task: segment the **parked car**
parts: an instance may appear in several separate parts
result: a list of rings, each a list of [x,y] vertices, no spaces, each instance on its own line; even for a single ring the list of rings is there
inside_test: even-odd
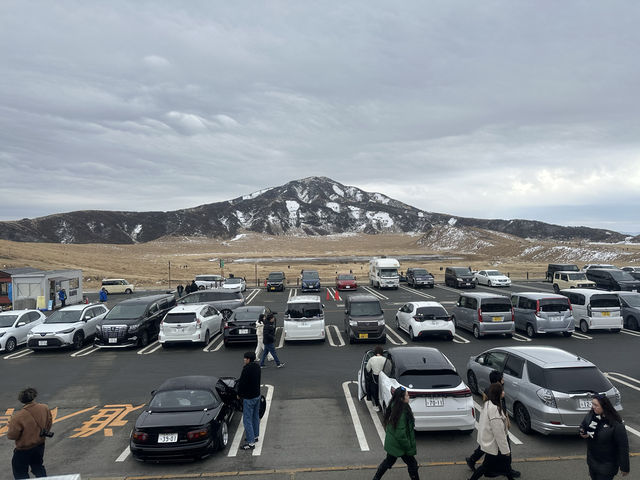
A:
[[[583,265],[582,271],[587,271],[593,268],[602,269],[616,269],[618,268],[611,264],[588,264],[584,266]]]
[[[11,353],[19,346],[27,343],[27,334],[33,328],[43,323],[46,317],[43,313],[38,310],[14,310],[0,313],[0,351]]]
[[[532,430],[545,434],[565,434],[575,436],[581,422],[591,408],[591,401],[594,394],[605,394],[618,411],[622,410],[621,397],[619,392],[595,365],[584,358],[554,347],[542,346],[523,346],[521,347],[500,347],[491,349],[470,358],[467,364],[467,379],[469,386],[474,393],[478,394],[489,386],[489,374],[493,369],[503,373],[505,398],[508,413],[513,416],[520,430],[528,435]]]
[[[342,290],[357,290],[358,285],[357,284],[356,277],[352,274],[337,274],[335,286],[337,290],[341,291]]]
[[[244,292],[246,291],[246,282],[244,278],[238,277],[234,277],[230,278],[227,278],[222,285],[222,288],[226,290]]]
[[[623,318],[623,326],[632,330],[640,330],[640,293],[630,292],[615,292],[620,299],[621,309],[621,314]]]
[[[620,300],[615,293],[604,292],[592,289],[568,289],[566,290],[561,290],[561,294],[567,296],[571,304],[576,328],[580,328],[580,332],[587,333],[592,329],[604,329],[619,333],[623,325],[623,320],[621,314]]]
[[[285,287],[285,276],[284,272],[271,272],[268,276],[266,283],[266,291],[284,291]]]
[[[621,291],[640,291],[640,280],[636,280],[630,273],[617,269],[609,269],[591,268],[586,271],[587,278],[595,283],[597,288],[612,291],[610,290]]]
[[[573,264],[557,264],[553,263],[548,265],[546,273],[546,281],[551,282],[553,278],[556,271],[575,272],[579,272],[580,270],[577,265]]]
[[[388,408],[393,392],[401,386],[407,389],[410,399],[410,407],[415,419],[415,429],[420,431],[457,430],[471,434],[474,430],[475,421],[472,393],[460,377],[450,360],[437,349],[426,347],[394,347],[385,352],[386,361],[382,371],[380,372],[378,385],[380,402],[384,411]],[[366,363],[373,354],[372,349],[365,353],[358,371],[358,394],[360,401],[366,396]]]
[[[477,284],[485,285],[490,286],[503,286],[507,287],[511,286],[511,279],[497,270],[482,270],[474,273],[474,278]]]
[[[284,337],[285,341],[294,340],[320,340],[325,341],[326,336],[325,327],[324,305],[322,304],[318,295],[301,295],[291,297],[287,303],[287,308],[284,315]]]
[[[548,333],[561,333],[566,337],[571,337],[575,329],[574,319],[572,315],[572,310],[568,298],[562,295],[537,292],[519,292],[511,294],[511,301],[514,311],[514,321],[515,329],[525,331],[527,336],[532,338],[539,334]]]
[[[200,376],[187,376],[168,379],[157,389],[152,391],[152,398],[137,419],[130,437],[130,451],[134,459],[159,461],[185,458],[198,459],[225,448],[229,439],[229,425],[236,410],[241,410],[235,389],[237,379]]]
[[[35,350],[42,349],[52,349],[64,347],[70,347],[77,350],[81,348],[86,340],[96,336],[96,327],[109,311],[104,304],[79,304],[65,307],[56,311],[48,317],[40,324],[32,328],[27,336],[27,343],[28,347]]]
[[[187,295],[179,299],[178,304],[206,304],[213,307],[221,313],[224,319],[228,319],[235,309],[245,304],[245,297],[238,291],[230,291],[227,289],[218,288],[195,292]]]
[[[256,326],[258,319],[261,314],[267,315],[273,312],[267,306],[254,306],[252,305],[239,307],[234,310],[232,314],[223,324],[223,340],[225,346],[237,343],[257,343]]]
[[[467,267],[446,267],[445,272],[445,285],[457,288],[461,288],[466,287],[471,288],[475,288],[476,286],[472,271]]]
[[[319,292],[321,288],[320,278],[318,272],[314,270],[303,270],[301,276],[301,292],[312,292],[314,291]]]
[[[482,292],[477,293],[473,292],[460,295],[459,299],[452,309],[451,315],[455,328],[462,328],[471,331],[476,339],[489,334],[503,334],[510,338],[514,332],[513,309],[509,298],[505,296]]]
[[[572,288],[595,288],[596,284],[587,278],[586,273],[582,272],[562,271],[556,271],[553,275],[553,288],[555,293],[559,293],[560,290]]]
[[[628,266],[627,266],[620,268],[624,271],[628,273],[632,276],[637,280],[640,280],[640,267]]]
[[[455,332],[455,327],[451,318],[447,311],[440,303],[432,301],[419,301],[407,303],[398,309],[395,317],[396,321],[396,327],[409,335],[412,341],[429,336],[443,336],[449,340],[453,340]]]
[[[165,314],[177,304],[174,295],[163,294],[159,295],[149,295],[125,300],[115,305],[112,309],[98,324],[96,330],[95,344],[101,348],[137,346],[146,346],[158,336],[160,323]]]
[[[203,274],[201,275],[196,275],[194,280],[199,290],[201,290],[220,287],[225,280],[221,275],[213,274]]]
[[[102,279],[101,287],[105,289],[108,294],[120,294],[118,293],[132,294],[135,290],[135,286],[124,279]]]
[[[160,324],[160,330],[158,338],[160,344],[165,347],[175,343],[202,343],[206,345],[209,343],[211,336],[222,332],[222,314],[212,306],[199,304],[190,304],[188,305],[177,305],[167,312]]]
[[[386,342],[385,323],[384,314],[379,299],[372,295],[366,294],[349,295],[345,301],[344,331],[349,339],[349,343],[354,344],[356,340],[367,341]]]
[[[433,288],[435,283],[433,275],[429,273],[426,269],[422,268],[408,268],[406,274],[407,280],[406,280],[409,287],[418,288],[424,287]]]

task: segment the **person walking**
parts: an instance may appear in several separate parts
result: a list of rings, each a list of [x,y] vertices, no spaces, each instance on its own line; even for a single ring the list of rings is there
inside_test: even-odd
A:
[[[365,369],[371,376],[367,375],[366,382],[368,397],[370,397],[376,411],[380,412],[379,396],[378,381],[380,372],[381,372],[386,361],[386,357],[384,357],[384,350],[381,345],[377,345],[374,350],[374,354],[367,362]]]
[[[261,369],[255,361],[256,357],[254,352],[249,351],[244,354],[244,365],[238,383],[238,398],[243,400],[243,423],[245,431],[245,443],[240,447],[244,450],[251,450],[255,448],[255,444],[258,440],[260,419],[259,415],[260,399]]]
[[[270,352],[274,359],[278,368],[284,367],[285,363],[280,361],[277,355],[274,343],[275,343],[276,332],[275,317],[271,312],[266,318],[266,323],[264,326],[263,337],[264,351],[263,351],[259,367],[264,368],[264,363],[267,356]]]
[[[196,283],[195,284],[195,280],[192,280],[192,283],[190,285],[190,293],[193,293],[198,291],[199,289]]]
[[[176,287],[177,293],[179,298],[182,297],[184,291],[184,287],[181,283]]]
[[[106,289],[103,286],[99,293],[99,298],[100,302],[105,303],[107,302],[108,296]]]
[[[386,457],[379,466],[372,480],[380,480],[386,471],[394,465],[400,456],[407,466],[410,480],[419,480],[418,465],[415,458],[416,452],[416,444],[414,427],[415,423],[413,414],[409,405],[409,395],[407,390],[401,386],[394,390],[389,406],[384,417],[385,434],[384,449],[387,453]]]
[[[24,404],[23,408],[14,414],[9,421],[7,433],[7,439],[16,441],[12,461],[12,467],[14,479],[29,479],[29,468],[36,477],[46,477],[47,475],[43,462],[46,437],[54,435],[48,432],[52,425],[52,416],[47,404],[36,403],[37,392],[34,388],[28,387],[20,392],[18,396],[19,401]]]
[[[264,314],[260,314],[256,325],[257,345],[255,353],[257,358],[261,358],[261,356],[264,350],[264,328],[265,316]],[[270,352],[267,357],[267,361],[273,361],[273,357]]]
[[[488,393],[488,399],[484,404],[480,417],[478,428],[477,440],[484,454],[483,464],[475,470],[470,480],[476,480],[485,475],[490,476],[504,475],[510,480],[516,478],[512,475],[510,459],[511,453],[508,437],[507,418],[502,406],[502,399],[505,394],[501,383],[497,382],[490,385]]]
[[[63,308],[66,306],[66,302],[67,296],[65,289],[63,289],[61,288],[58,293],[58,296],[61,303],[61,308]]]
[[[629,450],[628,439],[625,427],[619,414],[615,409],[606,395],[598,394],[592,400],[592,408],[582,421],[579,431],[580,436],[587,441],[587,462],[590,478],[594,480],[612,480],[619,470],[622,476],[627,476],[630,471]]]

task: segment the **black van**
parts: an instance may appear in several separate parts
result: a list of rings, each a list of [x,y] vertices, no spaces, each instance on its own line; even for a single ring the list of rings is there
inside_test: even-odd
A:
[[[385,323],[383,311],[379,300],[372,295],[359,294],[347,296],[345,303],[344,331],[349,338],[349,342],[352,344],[357,340],[373,341],[386,343]]]
[[[596,283],[596,288],[600,289],[622,291],[640,291],[640,280],[635,279],[631,274],[619,269],[601,269],[591,268],[586,271],[587,278]]]
[[[546,275],[546,281],[553,282],[554,274],[556,271],[575,272],[579,272],[580,270],[577,265],[573,264],[553,264],[548,264]]]
[[[445,285],[457,288],[467,287],[470,288],[476,288],[476,283],[471,270],[467,267],[446,267],[445,272]]]
[[[152,295],[139,297],[123,301],[114,306],[97,326],[94,344],[101,347],[146,346],[158,336],[160,323],[166,313],[177,304],[175,295],[163,294],[161,295]]]
[[[270,272],[268,276],[267,281],[266,287],[267,291],[284,291],[285,287],[285,276],[284,272]]]

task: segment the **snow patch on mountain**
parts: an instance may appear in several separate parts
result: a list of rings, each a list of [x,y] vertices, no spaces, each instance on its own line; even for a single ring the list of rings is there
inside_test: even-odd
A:
[[[343,197],[345,196],[345,192],[339,187],[337,185],[333,184],[332,187],[333,191],[341,197]]]
[[[131,238],[135,241],[137,241],[139,236],[142,231],[142,224],[137,224],[131,233]]]
[[[372,196],[374,200],[375,201],[379,203],[385,204],[385,205],[389,204],[390,199],[387,197],[383,195],[378,193],[374,193]]]
[[[296,185],[295,184],[294,188],[296,191],[298,198],[304,203],[310,203],[310,194],[308,189],[307,188]],[[288,201],[287,204],[289,203]]]
[[[383,228],[389,228],[394,225],[394,221],[387,212],[382,212],[380,211],[376,212],[366,211],[366,217],[370,220],[380,223]]]
[[[348,207],[351,212],[351,214],[354,218],[359,220],[362,216],[362,210],[361,208],[349,205]]]
[[[273,189],[275,187],[269,187],[271,188],[266,188],[252,193],[247,195],[242,196],[242,200],[248,200],[253,199]]]
[[[452,217],[452,218],[449,219],[448,223],[450,226],[454,226],[457,222],[457,219]]]
[[[332,210],[337,213],[340,213],[340,206],[338,203],[334,202],[327,202],[326,205],[326,207],[330,208]]]

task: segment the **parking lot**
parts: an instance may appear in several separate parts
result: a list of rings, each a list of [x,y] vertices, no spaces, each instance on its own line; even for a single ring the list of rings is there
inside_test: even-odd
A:
[[[169,377],[195,374],[221,376],[239,375],[242,365],[242,353],[254,346],[224,347],[220,337],[214,337],[207,346],[185,346],[163,349],[156,341],[144,348],[105,350],[88,345],[79,351],[53,351],[35,352],[23,347],[1,358],[3,387],[0,393],[0,436],[6,436],[6,423],[13,410],[21,407],[16,399],[17,392],[28,385],[39,389],[41,402],[48,403],[54,414],[54,438],[48,441],[45,462],[50,474],[82,473],[83,477],[104,477],[182,475],[210,472],[230,472],[279,469],[358,467],[375,465],[383,458],[381,414],[375,412],[370,404],[357,400],[356,376],[362,356],[373,344],[350,344],[344,334],[344,298],[351,293],[340,292],[338,296],[329,288],[330,299],[326,299],[326,288],[320,293],[325,307],[327,342],[284,343],[280,327],[276,342],[279,358],[287,364],[282,370],[272,365],[262,371],[263,394],[271,401],[262,423],[259,443],[254,451],[241,451],[242,427],[239,414],[231,425],[229,447],[202,461],[159,465],[135,462],[129,455],[128,442],[131,428],[153,389]],[[470,332],[458,330],[452,341],[437,338],[412,342],[407,335],[396,330],[394,318],[398,308],[408,301],[435,300],[450,309],[461,291],[440,285],[432,289],[414,290],[402,285],[398,290],[374,290],[362,285],[358,292],[369,292],[381,299],[387,324],[387,347],[416,344],[435,347],[445,353],[466,381],[466,364],[469,357],[492,347],[508,345],[550,345],[570,351],[595,363],[621,392],[631,452],[640,452],[640,367],[634,358],[640,343],[640,333],[624,329],[619,333],[602,332],[576,333],[571,339],[558,335],[529,338],[519,331],[512,338],[494,337],[475,339]],[[580,437],[525,435],[513,424],[511,428],[514,460],[546,460],[517,464],[524,474],[548,479],[541,472],[549,470],[548,462],[585,455],[585,446]],[[417,432],[418,462],[462,462],[476,447],[475,436],[454,432]],[[249,288],[245,295],[249,305],[265,305],[278,312],[278,325],[282,326],[282,315],[288,298],[298,292],[293,288],[276,293]],[[512,291],[552,292],[550,284],[539,282],[515,282],[508,290],[479,286],[476,290],[507,294]],[[0,462],[8,466],[11,456],[10,442],[5,441],[5,448],[0,451]],[[455,478],[467,478],[466,466],[453,464]],[[110,295],[108,307],[128,297],[123,295]],[[561,467],[571,471],[576,468],[584,469],[584,460],[575,459],[577,467]]]

